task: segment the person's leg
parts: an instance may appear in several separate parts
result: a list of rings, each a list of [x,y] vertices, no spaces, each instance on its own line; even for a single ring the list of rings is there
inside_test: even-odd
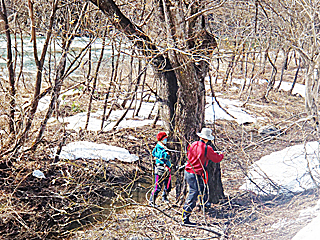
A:
[[[189,219],[191,215],[192,211],[196,204],[197,198],[199,194],[199,192],[197,176],[196,174],[192,174],[185,171],[185,179],[188,184],[189,188],[188,196],[187,196],[183,209],[183,215],[182,213],[183,222],[186,224],[190,224],[190,220]]]
[[[158,195],[161,190],[161,185],[159,183],[159,176],[157,175],[155,175],[155,184],[153,192],[152,191],[151,196],[149,200],[149,204],[153,206],[155,206],[155,202]]]
[[[204,194],[204,198],[203,201],[204,199],[204,204],[206,208],[209,208],[211,205],[210,201],[209,203],[209,198],[208,194],[209,192],[209,188],[208,184],[204,184],[204,188],[203,192],[204,190],[203,196]]]
[[[168,201],[167,197],[171,190],[172,185],[171,182],[171,175],[169,172],[169,174],[165,179],[163,183],[164,187],[163,195],[162,196],[162,200],[168,202]]]
[[[207,183],[206,184],[203,178],[199,176],[199,188],[200,186],[199,195],[199,201],[200,205],[199,207],[201,208],[206,207],[204,208],[208,208],[212,205],[211,204],[208,200],[209,196],[208,195],[209,191],[209,187]]]
[[[164,188],[162,196],[162,200],[167,202],[168,201],[167,196],[170,190],[170,186],[171,188],[170,183],[171,185],[169,178],[167,178],[163,180],[163,184],[161,185],[164,185]]]
[[[203,179],[201,178],[203,177],[199,177],[198,179],[199,183],[199,197],[198,195],[200,207],[202,208],[203,206],[207,206],[208,196],[207,187],[209,187],[205,184]]]

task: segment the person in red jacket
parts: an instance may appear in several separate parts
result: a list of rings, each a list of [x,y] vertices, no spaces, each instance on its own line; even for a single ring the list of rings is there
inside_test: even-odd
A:
[[[188,157],[186,166],[185,167],[185,179],[188,184],[189,188],[189,192],[184,205],[182,214],[183,224],[188,224],[195,225],[189,219],[191,215],[193,209],[196,205],[198,197],[201,205],[204,205],[207,201],[208,196],[205,190],[205,185],[207,182],[207,175],[205,170],[209,160],[218,163],[224,158],[224,155],[216,153],[213,148],[209,145],[209,141],[213,140],[214,138],[212,135],[212,130],[208,128],[203,128],[201,132],[196,134],[200,137],[200,140],[194,142],[188,147],[187,156]]]

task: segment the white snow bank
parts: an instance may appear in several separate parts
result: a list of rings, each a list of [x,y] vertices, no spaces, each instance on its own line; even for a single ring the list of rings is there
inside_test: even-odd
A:
[[[79,131],[80,129],[84,129],[86,124],[87,118],[87,112],[82,112],[72,116],[63,118],[59,118],[59,121],[68,123],[69,124],[65,127],[68,129],[72,129],[76,131]],[[99,119],[102,115],[99,113],[91,113],[90,116],[89,123],[87,129],[87,130],[98,131],[101,129],[101,119]]]
[[[295,83],[295,85],[293,89],[292,94],[298,94],[305,98],[305,85],[297,83]],[[290,82],[282,82],[280,88],[281,89],[285,91],[289,91],[291,89],[292,85],[292,83]],[[280,81],[276,81],[275,84],[275,86],[278,86],[279,82]]]
[[[305,85],[297,83],[295,83],[295,85],[293,89],[292,94],[298,94],[302,96],[303,97],[305,97]],[[289,91],[290,90],[292,86],[292,82],[287,82],[283,81],[280,86],[280,90],[281,89],[285,91]],[[238,84],[242,86],[243,85],[245,80],[243,79],[232,79],[232,83],[234,83]],[[261,84],[268,84],[268,81],[264,79],[260,79],[257,81]],[[280,81],[275,81],[274,87],[276,87],[278,86]],[[217,83],[222,83],[223,80],[222,79],[218,79]],[[247,79],[246,80],[246,84],[249,84],[250,80],[249,78]],[[235,88],[236,86],[232,87]]]
[[[91,142],[85,141],[74,142],[70,143],[63,147],[60,154],[60,158],[73,160],[81,158],[88,159],[101,159],[107,161],[117,159],[124,162],[132,162],[136,161],[140,158],[135,155],[129,153],[129,151],[123,148],[108,145],[104,144],[99,144]]]
[[[313,222],[310,223],[297,233],[292,239],[293,240],[318,240],[320,237],[320,227],[319,229],[320,223],[320,215],[318,216],[311,221]]]
[[[41,98],[38,103],[37,111],[41,111],[40,112],[45,110],[48,109],[51,99],[51,97],[50,96],[46,96],[42,98]]]
[[[40,112],[44,111],[48,109],[51,101],[51,94],[40,99],[38,103],[37,111]],[[73,95],[76,94],[80,94],[80,91],[77,89],[71,89],[64,93],[63,93],[59,96],[59,100],[61,101],[60,105],[64,104],[65,101],[63,96]],[[24,107],[28,104],[30,104],[29,102],[25,104]]]
[[[255,123],[257,119],[246,112],[240,108],[242,102],[235,100],[231,100],[220,98],[218,100],[220,104],[229,114],[228,114],[222,109],[218,105],[215,101],[212,107],[212,97],[206,97],[207,103],[205,113],[205,118],[207,123],[213,123],[216,119],[234,120],[238,123],[241,124],[249,122]],[[143,102],[140,112],[138,117],[132,118],[133,110],[129,110],[126,116],[120,123],[117,127],[117,129],[139,127],[152,124],[154,120],[146,119],[152,110],[154,114],[157,110],[157,105],[153,110],[153,103]],[[78,131],[85,128],[85,126],[87,119],[87,112],[83,112],[69,117],[63,118],[59,118],[59,121],[68,123],[67,129],[72,129]],[[87,129],[93,131],[100,131],[103,111],[99,111],[90,114],[89,123]],[[111,114],[108,119],[104,124],[103,131],[108,131],[112,130],[117,120],[121,117],[125,110],[113,110]],[[164,123],[161,121],[157,121],[158,126]]]
[[[153,103],[143,102],[140,112],[138,117],[132,118],[133,110],[129,110],[124,119],[120,123],[117,127],[117,129],[138,127],[152,124],[153,120],[147,119],[148,116],[152,110],[153,106]],[[87,119],[87,112],[82,112],[70,117],[60,118],[59,121],[68,123],[67,129],[72,129],[78,131],[85,128],[86,123]],[[99,111],[90,114],[89,124],[88,125],[87,130],[96,131],[101,131],[101,126],[103,111]],[[122,116],[125,110],[115,110],[111,112],[111,113],[107,121],[104,122],[103,131],[108,131],[112,130],[115,125],[116,121]],[[162,124],[162,121],[158,121],[157,124],[160,125]]]
[[[319,142],[309,142],[304,146],[303,144],[290,147],[288,147],[280,151],[274,152],[269,155],[263,157],[251,166],[248,175],[254,183],[253,183],[248,179],[246,179],[246,183],[241,186],[240,189],[245,190],[249,190],[257,193],[266,194],[272,194],[294,192],[300,192],[309,189],[315,188],[316,184],[320,184]],[[255,182],[260,188],[260,189],[254,184]]]
[[[319,215],[320,211],[320,201],[318,201],[316,205],[312,207],[309,207],[300,211],[299,217],[296,219],[282,218],[280,219],[275,223],[271,226],[272,229],[289,228],[296,224],[302,223],[302,224],[310,220],[310,221]],[[314,225],[311,223],[313,225],[304,228],[301,233],[297,234],[297,236],[291,240],[306,240],[306,239],[310,240],[315,239],[319,239],[316,237],[311,235],[314,233],[318,233],[319,236],[319,232],[312,229]],[[308,238],[303,238],[306,236]]]
[[[293,240],[318,240],[320,235],[320,227],[319,229],[320,223],[320,202],[319,200],[315,206],[316,207],[308,208],[306,209],[301,211],[300,214],[298,221],[303,222],[311,218],[313,218],[311,222],[299,231],[292,239]],[[312,217],[317,216],[314,218]]]
[[[235,120],[238,124],[249,123],[255,123],[257,119],[241,109],[242,102],[236,100],[232,100],[220,98],[216,98],[220,104],[222,108],[220,108],[216,101],[211,97],[207,97],[206,99],[207,103],[205,113],[205,118],[207,122],[212,123],[213,123],[215,118],[216,119]],[[212,100],[214,103],[213,107],[212,105]]]
[[[206,97],[206,103],[205,118],[207,123],[213,123],[216,119],[235,120],[238,124],[251,123],[255,123],[259,119],[247,112],[241,107],[242,103],[241,101],[217,98],[222,108],[216,103],[212,97]],[[158,106],[153,109],[153,103],[143,102],[139,113],[139,117],[132,118],[133,110],[129,111],[124,119],[120,123],[117,129],[126,128],[137,127],[149,125],[154,121],[152,120],[146,119],[152,110],[154,115]],[[87,117],[87,112],[83,112],[60,120],[59,121],[68,122],[67,129],[73,129],[77,131],[85,128]],[[89,121],[88,130],[97,131],[101,130],[101,123],[102,111],[98,111],[95,113],[91,113]],[[114,110],[111,114],[108,120],[103,127],[103,131],[109,131],[113,129],[117,119],[123,114],[125,110]],[[38,109],[42,111],[47,108],[50,101],[50,97],[44,97],[39,103]],[[300,84],[296,84],[293,93],[298,93],[304,97],[305,95],[305,86]],[[292,83],[286,82],[282,82],[281,89],[288,90],[290,89]],[[240,84],[245,80],[241,79],[234,79],[233,82]],[[74,90],[63,94],[63,95],[74,94]],[[162,121],[158,121],[157,124],[162,125]],[[260,82],[266,83],[265,79]],[[212,99],[214,103],[212,106]],[[277,81],[275,85],[279,83]]]

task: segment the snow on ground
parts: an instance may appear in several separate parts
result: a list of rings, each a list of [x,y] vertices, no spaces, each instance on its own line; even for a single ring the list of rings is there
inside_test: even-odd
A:
[[[292,92],[292,94],[298,94],[302,96],[303,97],[305,97],[305,85],[297,83],[296,83]],[[288,82],[282,82],[281,85],[280,89],[281,89],[285,91],[289,91],[291,88],[292,87],[292,83]],[[278,86],[279,82],[280,81],[276,81],[275,84],[275,86]]]
[[[319,229],[320,223],[320,199],[315,206],[316,207],[305,209],[307,210],[301,211],[300,210],[300,215],[298,219],[296,220],[299,222],[304,222],[309,220],[312,219],[312,221],[299,231],[292,239],[293,240],[318,240],[320,235],[320,227]]]
[[[288,147],[280,151],[274,152],[261,158],[261,159],[253,164],[248,174],[249,179],[246,180],[246,183],[241,186],[240,189],[253,191],[259,194],[273,194],[293,192],[301,192],[305,190],[315,188],[317,183],[319,185],[320,177],[319,154],[319,142],[309,142],[304,145],[304,144]],[[253,184],[251,180],[255,182]],[[259,188],[255,185],[259,185]]]
[[[40,112],[47,110],[51,101],[51,96],[45,96],[39,100],[37,111],[41,111]],[[64,96],[78,94],[80,94],[80,91],[76,89],[72,89],[64,93],[59,96],[59,100],[62,102],[59,104],[64,104],[65,100],[63,100],[64,98]],[[28,102],[27,104],[29,104]]]
[[[205,113],[207,123],[213,123],[216,119],[234,120],[240,124],[247,122],[256,122],[256,118],[252,116],[239,107],[242,103],[240,101],[218,98],[218,101],[223,108],[222,110],[214,100],[214,105],[212,105],[212,98],[207,96],[207,103]],[[129,110],[126,116],[120,123],[117,127],[117,129],[126,128],[139,127],[152,124],[153,120],[147,118],[151,111],[154,103],[150,103],[144,102],[138,116],[133,118],[133,110]],[[85,126],[87,119],[87,112],[83,112],[72,116],[61,119],[59,121],[68,123],[67,129],[72,129],[78,131],[85,128]],[[90,114],[89,123],[87,129],[93,131],[101,131],[101,119],[104,111],[98,111]],[[109,119],[104,124],[103,131],[109,131],[113,129],[116,123],[117,119],[119,119],[126,110],[116,110],[111,112]],[[162,125],[162,121],[158,121],[157,124]],[[155,108],[156,109],[153,110],[154,114],[157,109]],[[223,110],[224,108],[228,113]]]
[[[50,105],[51,98],[50,96],[46,96],[42,98],[41,98],[38,103],[37,111],[40,111],[41,112],[47,109],[48,109],[49,103]]]
[[[139,160],[138,156],[129,153],[129,151],[123,148],[118,147],[114,146],[110,146],[105,144],[99,144],[91,142],[85,141],[79,141],[75,142],[72,142],[63,147],[59,158],[73,160],[80,158],[87,159],[99,159],[107,161],[117,159],[121,161],[128,162],[133,162]]]
[[[252,181],[246,178],[246,183],[241,186],[240,189],[247,190],[262,194],[272,194],[294,192],[301,192],[308,189],[316,188],[320,181],[320,173],[319,142],[308,142],[304,144],[292,146],[265,156],[251,166],[248,176]],[[292,224],[301,222],[302,223],[312,219],[311,222],[297,233],[292,240],[316,240],[320,238],[320,199],[315,207],[301,211],[298,219],[281,219],[276,223],[274,224],[273,228],[277,228]],[[252,183],[253,180],[259,187]]]
[[[248,122],[256,123],[257,118],[248,113],[243,109],[241,108],[242,102],[235,100],[231,100],[218,97],[217,100],[219,104],[211,97],[206,98],[207,103],[205,113],[206,123],[213,123],[216,119],[235,120],[239,125]],[[150,102],[143,102],[138,117],[133,117],[133,110],[129,110],[125,117],[117,127],[117,129],[126,128],[131,127],[129,128],[140,127],[145,125],[149,125],[154,121],[147,118],[152,110],[154,115],[157,110],[157,106],[153,108],[154,103]],[[87,117],[87,112],[82,112],[70,117],[60,118],[59,121],[68,123],[67,129],[72,129],[78,131],[85,128]],[[94,113],[91,112],[87,129],[93,131],[101,131],[101,121],[103,113],[101,110]],[[102,131],[109,131],[113,129],[117,121],[123,114],[126,110],[113,110],[109,118],[104,124]],[[48,106],[51,98],[47,97],[41,100],[38,107],[39,111],[44,111]],[[82,153],[86,153],[84,158],[89,158],[89,156],[96,156],[95,152],[101,151],[92,146],[92,154],[88,153],[88,148]],[[62,159],[63,157],[70,158],[74,153],[70,146],[63,147],[63,151],[71,152],[70,155],[61,155]],[[68,95],[75,94],[75,90],[71,90],[61,95]],[[64,102],[64,97],[60,98],[62,105]],[[162,125],[162,121],[158,121],[157,124]],[[233,81],[241,83],[239,79]],[[285,86],[286,82],[281,85]],[[76,143],[73,147],[77,147]],[[121,156],[117,158],[121,160]],[[82,156],[75,156],[79,158]]]
[[[305,97],[305,85],[297,83],[295,83],[294,90],[293,88],[292,94],[298,94],[302,96],[303,97]],[[287,82],[283,81],[280,86],[280,89],[285,91],[289,91],[291,89],[292,85],[292,83],[291,82]],[[232,82],[238,84],[242,86],[244,83],[244,79],[232,79]],[[261,84],[265,84],[269,83],[266,81],[268,80],[262,79],[258,81]],[[279,84],[279,81],[275,81],[274,87],[275,86],[276,88]],[[246,82],[247,85],[251,79],[247,79]],[[218,82],[222,82],[222,78],[221,80],[218,80]]]
[[[303,224],[307,222],[311,222],[310,223],[300,230],[292,239],[293,240],[318,240],[319,238],[320,233],[320,229],[316,226],[320,224],[320,199],[314,207],[310,207],[300,211],[300,213],[297,219],[294,219],[282,218],[275,222],[271,227],[272,229],[291,228],[293,224]]]
[[[143,102],[138,117],[133,117],[133,110],[129,110],[124,119],[120,123],[117,127],[117,129],[126,128],[131,128],[138,127],[151,124],[154,120],[147,119],[153,107],[154,103]],[[72,129],[78,131],[85,128],[85,126],[87,119],[87,112],[83,112],[73,116],[64,118],[59,120],[70,124],[67,125],[67,129]],[[87,129],[93,131],[101,131],[101,126],[103,111],[98,111],[90,114],[89,123]],[[125,110],[115,110],[111,112],[108,120],[104,124],[103,131],[109,131],[113,129],[115,125],[117,120],[122,116]],[[160,120],[157,124],[163,124]]]
[[[206,100],[207,103],[205,113],[205,118],[207,123],[213,123],[215,119],[216,120],[218,119],[231,120],[235,120],[238,124],[251,123],[255,123],[257,119],[257,118],[252,116],[241,108],[242,102],[236,100],[232,100],[220,98],[217,98],[217,100],[221,106],[223,108],[220,108],[220,107],[216,101],[211,97],[207,97]],[[212,102],[214,102],[213,106]]]
[[[63,159],[75,159],[79,158],[90,159],[99,159],[110,160],[105,158],[105,155],[112,159],[116,158],[121,161],[127,161],[128,158],[122,155],[121,151],[109,151],[109,149],[114,147],[103,144],[97,144],[86,142],[74,142],[63,147],[60,156]],[[236,120],[239,124],[246,122],[254,122],[257,120],[239,108],[241,102],[219,98],[219,101],[222,107],[228,109],[229,116],[224,110],[222,110],[215,101],[213,106],[212,103],[212,98],[207,98],[206,117],[206,121],[212,123],[216,119]],[[129,110],[125,119],[123,119],[117,127],[117,129],[131,127],[129,128],[140,127],[145,125],[149,125],[154,121],[147,118],[151,111],[157,111],[157,108],[153,109],[154,103],[143,102],[140,112],[138,117],[132,118],[133,110]],[[85,126],[87,119],[87,112],[82,112],[73,116],[59,119],[62,122],[68,122],[67,129],[72,129],[78,131],[85,128]],[[100,131],[101,129],[101,120],[103,113],[101,110],[94,113],[91,113],[87,130]],[[116,122],[123,114],[125,110],[113,110],[108,120],[104,123],[103,131],[107,131],[112,130]],[[162,125],[161,120],[156,124]],[[236,116],[238,118],[234,118],[229,115]],[[121,154],[118,156],[115,154],[117,153]],[[137,158],[133,157],[136,161]],[[133,162],[134,160],[128,160]]]
[[[320,237],[320,227],[319,229],[320,223],[320,215],[319,213],[317,214],[319,215],[312,219],[312,221],[298,232],[292,239],[293,240],[318,240]]]

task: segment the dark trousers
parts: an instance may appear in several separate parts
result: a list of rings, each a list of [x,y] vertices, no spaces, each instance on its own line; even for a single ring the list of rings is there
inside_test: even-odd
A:
[[[155,177],[155,185],[154,189],[152,193],[149,201],[153,203],[155,203],[156,199],[162,188],[163,188],[162,198],[165,199],[166,199],[168,193],[170,192],[171,188],[171,177],[170,173],[169,176],[165,177],[164,176],[160,176],[156,174]]]
[[[182,217],[184,221],[189,219],[190,216],[192,211],[196,205],[196,203],[199,197],[200,205],[207,203],[208,195],[207,188],[204,183],[202,176],[185,171],[185,179],[189,187],[189,192],[184,205]]]

